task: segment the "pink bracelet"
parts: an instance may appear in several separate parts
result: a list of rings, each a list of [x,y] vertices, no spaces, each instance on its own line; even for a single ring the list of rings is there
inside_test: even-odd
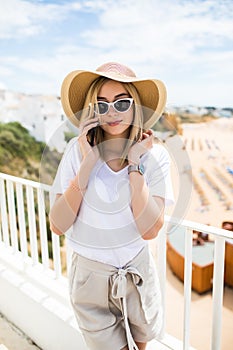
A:
[[[86,187],[82,189],[77,186],[74,181],[75,180],[71,180],[70,183],[70,185],[72,188],[73,189],[77,192],[83,192],[88,188]]]

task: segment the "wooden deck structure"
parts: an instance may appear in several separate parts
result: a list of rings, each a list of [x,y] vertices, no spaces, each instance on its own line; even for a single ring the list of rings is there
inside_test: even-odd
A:
[[[192,289],[200,294],[212,290],[214,262],[214,241],[209,240],[207,236],[202,236],[201,232],[193,231],[194,236],[193,241],[192,256],[193,254],[192,269]],[[178,228],[167,238],[167,261],[173,273],[182,281],[184,281],[184,232],[182,228]],[[226,241],[225,254],[224,283],[233,288],[233,239]],[[228,226],[223,223],[222,228],[227,229]]]

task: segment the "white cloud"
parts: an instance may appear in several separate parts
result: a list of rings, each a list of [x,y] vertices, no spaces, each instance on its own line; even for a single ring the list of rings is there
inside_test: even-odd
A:
[[[231,15],[233,8],[232,2],[225,1],[225,7],[222,1],[176,1],[166,0],[162,2],[148,0],[144,2],[138,1],[127,1],[121,0],[112,3],[111,7],[106,7],[104,11],[99,14],[100,18],[100,26],[98,30],[86,30],[83,34],[89,45],[105,50],[114,50],[115,46],[122,50],[129,50],[140,59],[144,56],[146,60],[153,55],[153,59],[159,60],[158,55],[164,58],[169,54],[172,58],[177,60],[191,58],[196,49],[205,48],[206,46],[217,47],[221,44],[223,39],[232,41],[233,23]]]
[[[112,2],[112,0],[85,0],[83,1],[79,1],[69,2],[69,5],[67,4],[71,10],[74,9],[79,9],[81,8],[85,10],[86,11],[94,12],[105,9],[106,7],[111,6]]]
[[[26,0],[0,0],[0,6],[1,10],[0,15],[0,39],[19,38],[25,36],[34,36],[46,31],[49,23],[57,23],[67,18],[70,13],[75,13],[81,10],[88,12],[95,12],[104,9],[109,3],[113,2],[111,0],[101,1],[103,0],[91,1],[71,1],[43,2],[39,0],[30,1]]]
[[[0,81],[0,90],[6,90],[7,88],[6,84]]]
[[[175,87],[179,94],[179,100],[184,99],[188,100],[187,87],[195,89],[195,94],[190,94],[190,101],[195,95],[195,101],[199,98],[203,101],[205,96],[210,100],[218,90],[212,86],[221,80],[221,89],[218,93],[218,102],[224,105],[224,98],[229,101],[229,94],[222,94],[225,81],[225,90],[232,90],[232,86],[233,26],[232,16],[233,8],[233,2],[217,0],[199,1],[180,1],[164,0],[163,2],[154,0],[140,1],[122,1],[113,2],[111,8],[107,7],[100,15],[100,26],[96,31],[86,30],[82,34],[88,45],[92,46],[93,50],[106,52],[106,58],[116,58],[133,66],[139,75],[154,76],[167,81],[168,86]],[[178,94],[174,93],[170,99],[176,98]]]
[[[0,39],[19,38],[23,36],[33,36],[45,31],[48,24],[52,22],[57,22],[65,18],[70,10],[76,11],[80,9],[81,5],[77,3],[65,3],[61,4],[45,3],[38,1],[14,0],[0,0],[0,5],[1,9],[0,16]]]
[[[221,82],[221,93],[225,84],[227,92],[231,90],[233,77],[231,72],[233,53],[233,22],[231,17],[233,10],[233,2],[226,0],[195,0],[191,1],[169,0],[160,1],[156,0],[117,0],[77,1],[57,3],[44,3],[39,1],[9,0],[1,4],[0,25],[0,35],[5,38],[26,35],[34,35],[47,30],[46,25],[68,19],[70,15],[75,16],[79,11],[83,11],[91,15],[92,24],[90,29],[88,21],[77,34],[72,30],[72,34],[62,45],[60,38],[56,38],[58,46],[49,50],[48,54],[35,58],[28,56],[6,56],[1,58],[3,74],[9,74],[14,70],[25,76],[23,88],[27,91],[36,92],[59,92],[61,81],[68,72],[75,69],[94,69],[105,61],[119,61],[129,65],[136,71],[139,76],[156,77],[165,81],[170,91],[169,95],[171,102],[192,99],[195,95],[195,102],[200,95],[200,100],[206,97],[210,100],[218,92],[213,86],[214,81]],[[221,98],[224,105],[224,98],[230,100],[229,94],[223,94],[217,98]],[[16,16],[12,8],[18,8]]]
[[[8,76],[13,75],[13,73],[12,69],[9,68],[3,65],[4,66],[0,66],[0,76]]]

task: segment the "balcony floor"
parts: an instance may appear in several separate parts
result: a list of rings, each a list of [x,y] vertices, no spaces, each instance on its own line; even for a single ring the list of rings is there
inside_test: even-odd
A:
[[[24,334],[17,328],[11,323],[1,314],[0,315],[0,350],[32,350],[40,350],[40,348],[33,344],[31,340],[28,336]]]
[[[0,315],[0,350],[42,350],[42,349],[36,346],[31,339],[20,330],[16,327],[10,322],[1,314]],[[156,344],[156,349],[160,350],[164,350],[168,349],[167,347],[161,344]],[[155,343],[151,343],[149,347],[148,346],[148,350],[150,350],[154,349]]]
[[[211,330],[210,314],[212,313],[212,300],[210,292],[202,295],[192,292],[191,327],[191,345],[197,349],[207,349],[209,345]],[[178,280],[173,274],[168,265],[167,272],[167,279],[166,294],[167,304],[166,317],[167,321],[166,326],[166,332],[181,340],[182,338],[182,323],[177,323],[177,314],[181,313],[183,309],[183,283]],[[8,321],[0,314],[0,350],[6,350],[1,348],[1,344],[5,345],[8,350],[41,350],[29,338]],[[232,350],[233,336],[231,329],[233,317],[233,288],[224,287],[223,318],[222,349],[227,350]]]

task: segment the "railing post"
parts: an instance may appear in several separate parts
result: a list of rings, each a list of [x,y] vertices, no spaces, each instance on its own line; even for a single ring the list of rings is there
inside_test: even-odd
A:
[[[44,197],[44,193],[43,189],[39,188],[37,188],[37,195],[38,207],[39,223],[40,235],[41,243],[42,263],[46,270],[47,269],[49,268],[49,262],[48,245],[47,232],[46,219],[45,202]]]
[[[166,236],[167,224],[164,224],[158,235],[157,257],[157,261],[159,278],[161,290],[162,299],[163,313],[164,313],[163,318],[163,323],[160,335],[160,338],[163,338],[165,333],[165,303],[166,283]]]
[[[29,185],[26,186],[27,202],[28,216],[29,228],[30,244],[32,260],[35,266],[38,262],[38,252],[37,233],[36,227],[35,208],[34,195],[33,188]]]
[[[20,248],[24,258],[25,260],[28,256],[27,243],[26,226],[25,219],[24,202],[23,191],[23,187],[21,183],[16,183],[16,193],[17,205],[18,221],[19,225],[20,243]]]
[[[52,232],[52,244],[53,258],[54,264],[55,276],[57,279],[61,277],[61,270],[62,272],[61,265],[60,247],[60,239],[58,235]]]
[[[7,216],[8,218],[6,203],[5,184],[4,179],[0,179],[0,203],[2,223],[2,230],[3,240],[7,248],[8,247],[10,246],[9,234],[9,230]]]
[[[185,237],[185,256],[184,277],[184,314],[183,335],[183,350],[188,350],[189,348],[190,336],[190,319],[191,301],[192,279],[192,238],[193,232],[191,228],[186,228]]]
[[[16,220],[16,213],[14,195],[14,186],[12,181],[8,180],[7,179],[6,185],[7,183],[7,198],[8,202],[9,218],[10,228],[11,244],[13,248],[14,253],[17,253],[19,249],[17,233]]]
[[[216,236],[215,239],[214,262],[213,286],[213,300],[212,327],[211,350],[221,350],[221,343],[222,321],[222,310],[223,296],[224,280],[223,282],[224,276],[224,267],[225,245],[225,238]]]

